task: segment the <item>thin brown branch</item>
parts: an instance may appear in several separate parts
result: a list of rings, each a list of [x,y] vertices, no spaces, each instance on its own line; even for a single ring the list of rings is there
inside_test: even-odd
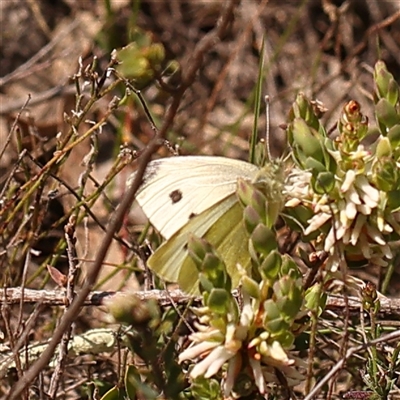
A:
[[[359,54],[367,47],[368,41],[371,37],[373,35],[377,33],[381,30],[393,24],[396,20],[400,18],[400,10],[399,10],[388,17],[384,20],[368,28],[366,32],[362,41],[358,44],[344,61],[342,66],[346,66],[352,61],[355,56]]]
[[[66,314],[69,306],[73,301],[75,295],[74,290],[78,275],[78,267],[77,254],[75,245],[76,241],[75,236],[75,228],[76,218],[73,214],[70,218],[68,223],[65,227],[65,234],[67,245],[67,250],[69,265],[68,276],[66,290],[66,306],[63,313]],[[68,353],[68,345],[71,337],[72,329],[71,325],[69,329],[64,332],[59,349],[57,361],[54,372],[51,379],[48,394],[50,399],[55,399],[56,397],[61,378],[64,371],[64,367]]]
[[[170,306],[173,302],[179,304],[186,304],[190,301],[200,301],[200,299],[186,294],[180,290],[176,289],[170,291],[158,290],[138,291],[133,293],[142,300],[147,300],[152,299],[157,301],[160,306]],[[39,303],[44,305],[59,306],[65,304],[65,294],[64,290],[36,290],[24,288],[24,293],[23,302],[27,304]],[[378,314],[379,318],[400,321],[400,299],[392,299],[384,297],[380,299],[381,306]],[[121,292],[105,291],[94,291],[90,292],[82,304],[84,306],[100,306],[104,304],[104,300],[116,295]],[[14,288],[10,288],[0,291],[0,305],[7,303],[9,305],[21,303],[22,289],[18,287]],[[329,311],[342,316],[346,307],[345,300],[340,296],[328,296],[325,311]],[[348,303],[349,311],[351,316],[358,316],[360,312],[360,308],[361,304],[359,299],[355,297],[348,297]]]

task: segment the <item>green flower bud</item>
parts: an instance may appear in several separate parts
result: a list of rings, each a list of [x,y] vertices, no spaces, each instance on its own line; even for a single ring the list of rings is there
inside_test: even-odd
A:
[[[287,275],[282,277],[279,280],[274,283],[273,288],[275,294],[277,298],[288,296],[291,291],[292,287],[293,280],[288,276]]]
[[[378,98],[382,98],[386,96],[387,91],[388,93],[389,81],[394,77],[387,71],[385,63],[380,60],[376,62],[374,70],[374,79],[375,81]]]
[[[282,209],[282,202],[280,201],[274,201],[268,200],[266,204],[266,217],[265,222],[266,226],[271,228],[274,226],[278,219],[280,213]]]
[[[223,288],[229,290],[231,289],[231,283],[229,275],[227,274],[225,266],[221,260],[214,254],[209,253],[205,257],[201,272],[201,275],[205,277],[213,286],[217,288]]]
[[[191,235],[188,240],[188,250],[189,254],[199,271],[199,280],[203,291],[209,292],[213,287],[223,288],[227,290],[231,290],[231,281],[230,277],[227,273],[225,265],[216,253],[210,243],[203,239],[192,236]]]
[[[376,303],[379,303],[378,295],[377,294],[376,287],[372,282],[368,282],[365,286],[361,291],[361,293],[363,304],[364,309],[368,311],[372,309],[374,310],[376,306],[375,302]]]
[[[293,320],[299,312],[302,305],[304,297],[301,288],[298,287],[296,281],[286,276],[287,277],[282,277],[279,281],[275,283],[273,288],[275,294],[277,298],[276,303],[281,312],[281,315],[287,320]]]
[[[389,83],[389,85],[387,95],[386,97],[390,104],[391,104],[394,106],[396,106],[398,104],[399,100],[399,87],[396,81],[392,78]]]
[[[165,57],[165,50],[164,46],[160,43],[154,43],[144,51],[144,55],[148,60],[151,67],[157,70],[160,69],[161,66],[164,61]]]
[[[290,326],[282,317],[272,320],[270,320],[264,324],[266,330],[267,329],[270,333],[271,331],[271,336],[275,337],[280,334],[284,332],[289,330]]]
[[[322,147],[321,140],[316,137],[312,132],[310,127],[306,123],[303,119],[298,118],[293,121],[291,125],[291,129],[293,137],[293,143],[292,145],[296,155],[300,163],[304,166],[308,157],[311,157],[321,162],[324,160],[323,151]]]
[[[158,307],[156,301],[143,301],[133,294],[127,293],[120,293],[107,300],[105,303],[109,311],[109,312],[116,322],[127,325],[131,325],[137,328],[146,328],[153,319],[158,319],[159,313]]]
[[[361,106],[357,101],[351,100],[345,104],[338,124],[338,127],[340,134],[338,141],[343,152],[350,152],[356,150],[360,142],[368,133],[368,118],[361,113]]]
[[[385,64],[383,61],[379,61],[375,64],[374,77],[376,88],[376,95],[377,99],[385,98],[391,105],[395,106],[399,99],[399,87],[394,79],[392,73],[388,72]]]
[[[299,93],[296,98],[295,103],[293,107],[295,117],[303,119],[307,124],[309,126],[317,131],[320,129],[320,124],[318,118],[315,114],[314,108],[310,101],[306,97],[303,93]]]
[[[117,68],[117,69],[122,75],[128,79],[140,79],[145,76],[147,76],[150,69],[150,65],[146,57],[143,55],[141,50],[136,43],[131,43],[123,48],[117,51],[117,58],[120,63]]]

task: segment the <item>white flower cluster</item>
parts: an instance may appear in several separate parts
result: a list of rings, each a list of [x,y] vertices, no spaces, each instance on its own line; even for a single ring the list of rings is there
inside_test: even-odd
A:
[[[223,388],[226,397],[231,394],[238,375],[244,362],[243,357],[247,356],[247,362],[251,369],[255,383],[261,394],[267,393],[267,383],[278,383],[273,367],[279,368],[286,377],[288,384],[292,386],[299,384],[305,377],[293,366],[305,368],[305,363],[296,358],[290,358],[278,341],[268,341],[270,335],[264,330],[258,336],[254,335],[255,331],[256,317],[260,317],[258,310],[257,302],[244,292],[243,297],[243,308],[238,322],[229,322],[223,329],[214,327],[210,323],[207,307],[198,310],[204,315],[200,319],[200,324],[196,325],[197,332],[190,334],[191,346],[181,353],[179,357],[179,363],[187,360],[202,359],[193,368],[189,374],[192,379],[202,376],[209,378],[218,373],[226,362],[228,363]]]
[[[365,163],[370,155],[361,144],[349,157],[357,166],[357,161],[362,161],[363,168],[357,170],[337,171],[335,178],[335,188],[330,193],[322,194],[316,194],[313,190],[311,183],[312,173],[296,169],[289,177],[285,187],[286,207],[295,207],[301,204],[311,209],[314,215],[306,223],[304,234],[308,235],[318,230],[330,220],[330,228],[327,234],[321,234],[320,239],[324,250],[332,255],[330,265],[333,270],[337,269],[338,265],[337,249],[348,252],[356,257],[363,258],[373,265],[386,266],[393,255],[386,236],[394,231],[400,233],[400,225],[394,214],[386,215],[387,193],[376,189],[369,181],[369,168],[365,167],[373,163]],[[331,153],[340,166],[341,156],[339,151]]]

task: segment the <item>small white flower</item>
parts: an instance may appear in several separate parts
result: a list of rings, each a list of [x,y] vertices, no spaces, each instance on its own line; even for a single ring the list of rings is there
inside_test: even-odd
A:
[[[360,204],[362,205],[357,205],[357,211],[358,211],[365,215],[370,215],[372,213],[372,209],[368,206],[365,204]]]
[[[370,157],[371,153],[369,151],[365,150],[364,145],[360,145],[362,144],[358,145],[357,150],[353,152],[350,156],[350,159],[353,160],[357,161],[358,160],[365,160]]]
[[[366,227],[367,232],[369,237],[375,241],[377,243],[381,245],[385,245],[386,243],[386,242],[382,237],[378,229],[377,229],[369,224]]]
[[[302,203],[303,202],[299,199],[301,198],[291,198],[285,203],[285,207],[289,207],[292,208],[296,207]]]
[[[346,173],[345,178],[342,184],[341,188],[341,192],[343,192],[343,193],[348,191],[350,187],[352,187],[356,177],[356,172],[353,170],[348,170]]]
[[[209,378],[216,374],[226,361],[235,356],[236,352],[228,351],[224,346],[220,345],[212,350],[203,360],[196,364],[190,373],[190,376],[194,379],[202,375],[206,378]]]
[[[365,234],[361,234],[359,238],[358,244],[365,259],[370,259],[372,256],[370,245]]]
[[[364,227],[364,223],[365,224],[367,219],[365,215],[359,214],[358,215],[356,219],[356,222],[352,231],[350,242],[353,246],[355,246],[360,236],[362,228]]]
[[[367,201],[372,203],[371,207],[373,208],[377,206],[379,202],[380,196],[379,190],[378,190],[371,185],[368,180],[364,175],[358,175],[355,183],[356,187],[360,189],[361,193],[359,192],[360,196],[365,203]]]
[[[237,375],[237,372],[241,364],[241,358],[237,356],[232,358],[228,361],[228,364],[226,378],[223,387],[224,392],[224,396],[227,398],[230,394],[233,389]]]
[[[327,213],[320,213],[315,215],[311,218],[311,219],[307,221],[309,225],[308,226],[304,233],[306,235],[307,235],[313,232],[318,229],[326,223],[331,217],[331,215]]]
[[[291,365],[295,362],[289,358],[287,354],[278,341],[273,341],[272,344],[265,346],[265,351],[262,352],[262,355],[270,358],[278,362],[277,366],[282,365]],[[265,343],[267,342],[262,342]]]
[[[187,348],[180,354],[178,358],[178,362],[180,363],[183,361],[191,359],[196,358],[202,354],[214,348],[219,344],[215,342],[209,342],[205,341],[207,342],[202,342]]]
[[[380,247],[380,249],[382,253],[387,259],[391,259],[393,258],[393,254],[389,245],[388,244],[384,244],[386,245]]]
[[[371,257],[370,262],[373,265],[381,267],[386,267],[388,266],[388,262],[386,261],[381,257],[377,255],[373,255],[375,256]]]
[[[361,205],[361,201],[357,191],[355,190],[354,186],[351,186],[345,194],[345,197],[348,202],[351,202],[357,205]]]
[[[260,394],[265,394],[267,389],[266,387],[266,383],[262,371],[260,361],[250,358],[249,361],[250,366],[252,370],[255,383],[259,390]]]
[[[246,292],[244,291],[242,295],[243,302],[242,311],[240,317],[240,326],[242,327],[246,327],[246,330],[242,332],[237,332],[236,334],[238,339],[244,340],[246,335],[247,335],[247,329],[251,324],[254,318],[254,314],[253,307],[251,301],[250,295]]]
[[[357,208],[355,203],[351,202],[347,202],[346,205],[345,210],[345,214],[348,220],[354,220],[357,214]]]

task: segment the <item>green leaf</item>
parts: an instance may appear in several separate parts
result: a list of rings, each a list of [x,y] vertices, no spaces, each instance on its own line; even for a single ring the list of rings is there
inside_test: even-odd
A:
[[[277,248],[277,244],[276,235],[273,230],[269,229],[264,224],[259,224],[253,232],[251,236],[251,240],[255,250],[261,254],[266,255]]]
[[[322,163],[315,159],[316,158],[308,157],[305,163],[305,168],[308,170],[312,170],[313,174],[321,173],[322,172],[326,172],[327,170],[326,166]]]
[[[260,267],[260,271],[263,276],[267,279],[272,281],[275,280],[278,275],[281,268],[282,262],[282,258],[278,251],[276,250],[272,250],[267,256],[262,263]]]
[[[258,121],[260,112],[261,104],[262,91],[264,72],[264,66],[265,44],[265,36],[263,39],[259,59],[258,74],[257,78],[255,95],[254,114],[254,119],[253,128],[251,136],[250,146],[249,151],[249,162],[253,164],[255,163],[256,147],[258,132]]]
[[[386,136],[389,129],[400,123],[400,117],[397,113],[396,109],[393,105],[389,103],[389,101],[383,98],[378,101],[375,107],[376,116],[381,129],[381,133]]]
[[[293,259],[288,254],[284,254],[282,257],[282,261],[281,272],[282,275],[289,275],[292,279],[296,279],[302,278],[302,275],[297,265]]]
[[[265,321],[264,325],[266,330],[270,332],[273,337],[275,337],[284,332],[289,330],[290,326],[287,321],[286,322],[282,315],[277,318],[272,320]]]
[[[259,299],[260,297],[260,289],[258,283],[254,280],[249,277],[250,276],[244,275],[241,281],[242,290],[250,296],[255,299]]]
[[[129,365],[126,370],[125,375],[125,388],[129,399],[136,399],[137,392],[136,388],[138,384],[139,381],[140,383],[140,376],[138,375],[136,367],[132,365]]]
[[[394,190],[387,193],[388,199],[388,210],[389,208],[392,212],[396,212],[400,211],[400,190]]]
[[[392,152],[392,149],[390,141],[388,137],[380,137],[377,144],[375,154],[378,159],[391,156]]]
[[[294,343],[295,339],[294,335],[289,330],[285,330],[276,335],[272,335],[272,337],[280,343],[282,347],[287,349],[292,347],[293,343]]]
[[[376,187],[380,190],[388,192],[396,190],[399,183],[400,173],[398,168],[395,164],[391,158],[381,158],[374,167],[373,181]]]
[[[393,150],[398,149],[400,146],[400,124],[395,124],[387,133],[387,137],[389,140]]]
[[[208,298],[207,305],[212,312],[222,315],[227,315],[229,311],[230,307],[230,303],[232,300],[232,295],[224,289],[217,288],[212,289]]]
[[[130,400],[136,400],[139,392],[142,398],[143,397],[149,400],[156,400],[160,395],[152,389],[147,385],[141,382],[140,376],[135,366],[133,365],[129,365],[126,370],[125,375],[125,380],[124,378],[126,392]]]
[[[100,400],[124,400],[125,398],[125,391],[122,389],[116,386],[111,389],[105,394],[102,396]]]
[[[264,317],[263,326],[264,324],[265,328],[270,321],[275,321],[282,318],[281,317],[280,311],[278,307],[272,299],[269,299],[264,302],[263,307],[264,305]]]
[[[335,185],[335,175],[330,172],[327,171],[325,172],[318,173],[315,177],[314,174],[311,181],[314,191],[319,194],[328,194],[334,189]]]
[[[191,394],[191,398],[201,400],[223,400],[221,392],[220,383],[215,379],[207,379],[203,377],[197,377],[192,383],[190,388]]]
[[[314,284],[312,287],[307,290],[305,297],[305,307],[310,310],[314,310],[317,311],[317,316],[321,315],[322,312],[325,307],[326,302],[327,298],[327,295],[322,292],[322,284],[318,283],[319,284]]]
[[[261,222],[260,217],[256,210],[252,206],[248,205],[245,209],[243,213],[243,218],[246,229],[249,234],[251,234],[260,222]]]
[[[293,147],[299,160],[304,164],[308,157],[311,157],[318,161],[322,162],[324,158],[321,139],[319,139],[313,134],[311,129],[303,119],[297,118],[292,122],[293,143]]]

